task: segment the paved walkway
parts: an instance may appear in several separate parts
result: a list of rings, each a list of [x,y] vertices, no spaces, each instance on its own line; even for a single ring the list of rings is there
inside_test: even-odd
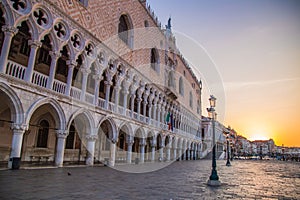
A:
[[[23,170],[4,170],[0,171],[0,199],[8,199],[12,200],[19,199],[51,199],[55,200],[64,199],[150,199],[156,200],[163,199],[169,200],[182,199],[300,199],[300,163],[292,163],[277,161],[233,161],[231,167],[225,167],[225,161],[217,161],[218,173],[223,186],[212,188],[206,185],[206,182],[211,170],[211,161],[207,160],[195,161],[176,162],[167,167],[153,172],[145,173],[127,173],[112,169],[108,167],[82,167]],[[119,166],[124,169],[129,166]],[[134,167],[138,170],[138,166],[132,165]]]

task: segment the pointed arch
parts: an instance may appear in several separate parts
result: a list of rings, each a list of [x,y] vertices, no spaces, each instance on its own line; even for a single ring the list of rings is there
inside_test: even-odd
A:
[[[22,104],[18,96],[14,91],[14,90],[9,87],[9,86],[2,82],[0,82],[0,94],[2,98],[5,94],[9,100],[8,104],[11,110],[11,119],[14,123],[19,124],[23,124],[24,122],[24,112]]]
[[[38,100],[31,105],[26,113],[26,119],[25,123],[28,124],[34,112],[40,107],[44,105],[49,104],[54,110],[57,116],[55,117],[56,123],[56,129],[61,130],[65,130],[66,128],[66,121],[65,114],[62,108],[59,103],[55,100],[51,98],[43,98]]]
[[[118,35],[121,40],[130,48],[133,48],[133,29],[133,24],[131,19],[129,15],[127,14],[123,14],[119,17],[118,30]]]
[[[67,130],[69,130],[72,122],[75,118],[81,115],[85,116],[83,118],[84,121],[81,123],[86,123],[89,125],[87,126],[86,127],[86,133],[90,135],[94,134],[95,126],[95,124],[94,119],[92,115],[88,110],[84,108],[81,108],[75,112],[71,115],[67,125]]]
[[[111,132],[109,132],[109,138],[113,141],[117,141],[118,135],[117,129],[118,131],[115,121],[110,117],[105,117],[101,120],[100,121],[97,127],[98,133],[101,128],[102,123],[106,122],[107,123],[111,126],[112,130],[111,128]]]

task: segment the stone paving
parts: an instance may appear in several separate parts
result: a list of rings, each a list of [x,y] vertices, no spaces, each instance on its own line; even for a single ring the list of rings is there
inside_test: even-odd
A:
[[[211,161],[207,160],[201,160],[199,161],[193,161],[177,162],[173,163],[169,166],[157,171],[146,173],[127,173],[112,169],[108,167],[83,167],[39,169],[4,170],[0,171],[0,200],[8,199],[12,200],[19,199],[51,199],[55,200],[64,199],[103,199],[107,200],[114,199],[124,200],[131,199],[151,199],[155,200],[164,199],[168,200],[196,199],[300,199],[300,163],[295,163],[279,161],[233,161],[231,167],[225,167],[226,161],[218,161],[217,166],[218,172],[222,186],[213,188],[205,185],[211,170]],[[130,166],[137,169],[142,166],[133,165]],[[125,165],[117,168],[129,168]],[[150,164],[143,164],[149,167]]]

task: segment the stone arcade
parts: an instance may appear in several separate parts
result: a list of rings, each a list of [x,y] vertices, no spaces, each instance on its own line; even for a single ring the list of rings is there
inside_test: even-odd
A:
[[[207,145],[201,143],[207,140],[201,126],[201,84],[177,49],[170,25],[163,29],[145,1],[131,0],[83,0],[2,0],[0,4],[0,23],[1,27],[0,40],[1,51],[0,62],[0,162],[9,164],[10,169],[19,158],[22,164],[54,164],[60,167],[67,163],[92,165],[98,162],[107,162],[112,166],[119,162],[130,163],[137,158],[142,163],[146,162],[199,159],[207,153]],[[152,38],[136,33],[134,29],[156,30],[156,35]],[[139,43],[145,43],[149,40],[155,41],[146,48],[137,49]]]

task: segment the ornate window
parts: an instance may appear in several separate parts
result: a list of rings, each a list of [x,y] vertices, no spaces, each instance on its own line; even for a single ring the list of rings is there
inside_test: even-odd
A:
[[[179,80],[179,91],[180,95],[184,96],[184,86],[182,77],[180,77]]]
[[[58,59],[56,69],[56,74],[55,78],[61,81],[66,82],[67,80],[66,81],[68,74],[68,69],[67,62],[69,59],[69,55],[68,50],[66,46],[65,45],[61,51],[60,50],[61,55],[62,56]]]
[[[157,72],[158,74],[160,70],[159,67],[159,55],[157,49],[153,48],[151,50],[151,68]]]
[[[10,59],[22,65],[27,66],[30,52],[30,48],[28,42],[30,39],[31,41],[31,36],[29,28],[26,22],[22,22],[21,24],[22,25],[18,27],[19,31],[18,32],[14,37],[11,44],[9,55],[9,59]]]
[[[133,37],[132,36],[132,31],[129,31],[132,29],[132,25],[131,25],[129,17],[126,15],[121,15],[120,19],[119,17],[118,34],[119,38],[127,45],[128,45],[131,49],[133,45],[132,44]]]
[[[37,140],[37,145],[35,146],[42,148],[47,148],[48,137],[49,129],[49,125],[48,121],[44,120],[42,120],[39,125]]]

